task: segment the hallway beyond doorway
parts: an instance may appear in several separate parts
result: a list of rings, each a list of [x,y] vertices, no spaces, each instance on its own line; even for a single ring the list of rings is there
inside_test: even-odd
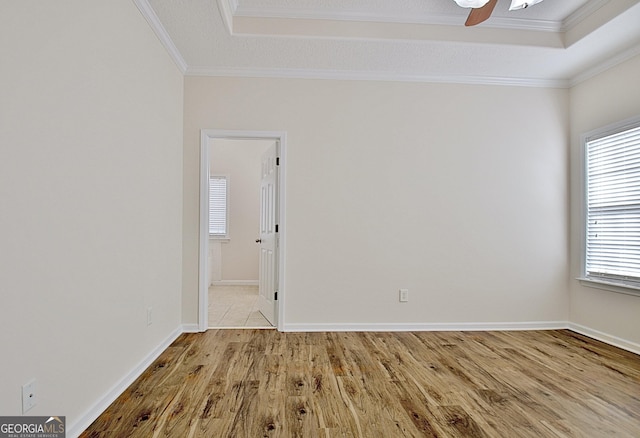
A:
[[[258,310],[258,286],[236,285],[216,285],[209,287],[209,305],[208,314],[209,328],[274,328]]]

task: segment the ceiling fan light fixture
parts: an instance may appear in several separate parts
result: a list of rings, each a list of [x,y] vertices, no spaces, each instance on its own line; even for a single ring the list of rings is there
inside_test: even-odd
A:
[[[488,0],[454,0],[458,5],[459,6],[465,8],[480,8],[482,7],[490,1]]]
[[[509,9],[509,11],[523,9],[541,2],[543,0],[512,0]]]

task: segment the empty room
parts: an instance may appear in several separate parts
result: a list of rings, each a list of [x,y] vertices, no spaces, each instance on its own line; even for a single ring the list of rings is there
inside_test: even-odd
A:
[[[0,243],[0,351],[0,433],[41,418],[60,424],[66,437],[290,437],[418,437],[640,437],[640,85],[640,0],[551,0],[523,2],[507,0],[296,0],[137,0],[40,2],[0,0]],[[251,287],[251,315],[233,319],[225,301],[209,292],[219,285]],[[241,207],[238,192],[250,180],[251,206]],[[211,178],[224,179],[224,197],[215,196]],[[253,261],[239,261],[241,244]],[[214,224],[211,206],[224,205]]]

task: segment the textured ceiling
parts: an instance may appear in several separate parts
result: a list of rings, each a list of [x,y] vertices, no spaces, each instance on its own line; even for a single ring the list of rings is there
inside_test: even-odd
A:
[[[500,0],[491,19],[479,26],[467,29],[463,26],[468,10],[460,8],[451,0],[135,0],[152,23],[156,22],[155,30],[175,45],[177,56],[183,59],[187,74],[395,80],[485,83],[544,86],[564,86],[602,65],[640,52],[640,0],[548,0],[524,10],[508,12],[509,0]]]

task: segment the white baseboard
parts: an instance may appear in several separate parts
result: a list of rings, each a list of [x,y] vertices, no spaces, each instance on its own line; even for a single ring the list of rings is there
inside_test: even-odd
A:
[[[289,332],[310,332],[325,331],[329,332],[344,331],[379,331],[383,332],[400,331],[504,331],[527,330],[542,330],[565,329],[569,327],[567,321],[545,321],[541,322],[509,322],[505,323],[501,322],[481,323],[369,323],[332,323],[290,324],[285,324],[282,331]]]
[[[574,323],[569,323],[569,329],[575,332],[600,341],[605,343],[640,355],[640,344],[633,342],[611,335]]]
[[[185,333],[194,333],[201,332],[201,331],[198,324],[196,323],[192,323],[194,324],[183,324],[182,327],[182,332]]]
[[[259,284],[258,280],[220,280],[218,281],[211,281],[211,286],[217,286],[215,285],[226,286],[258,286]]]
[[[133,369],[126,375],[92,406],[76,421],[67,428],[67,436],[76,438],[88,427],[128,388],[167,348],[177,337],[183,333],[183,326],[179,326],[163,341],[154,349]]]
[[[287,332],[304,332],[375,331],[385,332],[416,331],[510,331],[533,330],[548,330],[567,329],[605,343],[640,355],[640,344],[630,341],[573,323],[565,321],[542,321],[544,322],[476,323],[373,323],[369,324],[359,323],[333,323],[285,324],[282,331]]]

